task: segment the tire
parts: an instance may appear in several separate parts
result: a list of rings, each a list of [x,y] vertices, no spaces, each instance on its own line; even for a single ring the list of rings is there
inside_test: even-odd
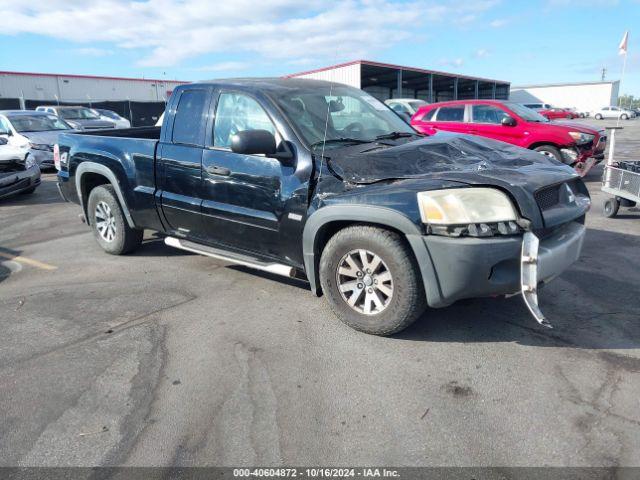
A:
[[[28,195],[29,194],[33,194],[35,191],[37,187],[35,186],[34,186],[20,192],[22,194]]]
[[[603,209],[603,215],[608,218],[612,218],[616,216],[620,206],[620,202],[614,198],[610,198],[605,201]]]
[[[541,145],[534,148],[534,150],[543,154],[547,156],[552,157],[560,162],[564,163],[560,151],[555,147],[551,145]]]
[[[599,114],[596,114],[594,118],[597,120],[602,120],[603,118],[603,116],[602,115],[598,113]]]
[[[622,119],[620,120],[628,120],[628,118],[629,118],[627,114],[622,114],[620,118]]]
[[[319,271],[322,289],[333,311],[343,323],[359,331],[376,335],[390,335],[404,329],[414,322],[423,312],[426,306],[425,296],[420,273],[412,253],[399,234],[380,228],[370,226],[356,225],[341,230],[330,239],[322,252]],[[367,274],[366,267],[361,259],[360,250],[366,251],[367,264],[372,265],[376,260],[375,255],[381,260],[371,275]],[[359,270],[349,269],[350,275],[341,275],[338,271],[346,271],[346,266],[350,265],[346,259],[348,255]],[[339,285],[344,287],[353,282],[355,288],[341,293]],[[347,302],[356,294],[355,307],[350,306]],[[374,303],[373,298],[374,293],[380,303]],[[356,290],[359,284],[366,288]],[[365,313],[368,305],[370,313]]]
[[[100,185],[91,190],[87,205],[89,222],[97,242],[105,252],[114,255],[120,255],[128,253],[136,249],[141,244],[144,230],[134,229],[129,226],[125,218],[114,189],[112,185]],[[102,229],[98,226],[98,222],[102,225]]]

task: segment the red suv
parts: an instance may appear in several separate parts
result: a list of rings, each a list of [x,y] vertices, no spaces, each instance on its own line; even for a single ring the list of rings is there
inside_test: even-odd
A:
[[[535,111],[518,103],[494,100],[461,100],[431,104],[420,108],[412,118],[411,125],[422,134],[433,135],[440,130],[445,131],[483,136],[537,151],[574,167],[579,174],[585,175],[596,162],[604,158],[606,138],[603,130],[597,130],[573,123],[552,122]]]

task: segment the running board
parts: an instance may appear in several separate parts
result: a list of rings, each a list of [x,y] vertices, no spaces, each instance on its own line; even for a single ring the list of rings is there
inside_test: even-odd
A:
[[[290,277],[295,277],[295,269],[286,265],[274,263],[265,263],[251,257],[237,254],[233,254],[227,251],[217,249],[185,240],[183,240],[173,237],[165,237],[165,244],[169,246],[214,258],[236,264],[259,270],[264,271],[283,276]]]

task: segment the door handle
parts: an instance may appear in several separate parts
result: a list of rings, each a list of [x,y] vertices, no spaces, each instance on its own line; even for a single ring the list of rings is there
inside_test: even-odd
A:
[[[231,173],[230,169],[226,168],[227,167],[215,166],[207,166],[206,169],[207,173],[214,175],[229,176]]]

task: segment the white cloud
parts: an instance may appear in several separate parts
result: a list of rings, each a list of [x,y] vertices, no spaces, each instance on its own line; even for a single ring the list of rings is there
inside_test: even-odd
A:
[[[220,62],[212,65],[208,65],[194,68],[193,71],[208,72],[217,72],[238,71],[245,70],[251,65],[245,62],[233,61],[227,61],[225,62]]]
[[[460,58],[455,58],[453,59],[443,59],[438,62],[440,65],[448,67],[460,67],[464,65],[464,59]]]
[[[427,27],[450,24],[464,25],[474,22],[479,15],[495,6],[498,0],[479,0],[472,2],[417,0],[399,3],[395,0],[263,0],[236,0],[232,2],[212,2],[208,0],[103,0],[96,2],[81,0],[0,0],[0,9],[3,13],[3,35],[30,33],[80,43],[86,51],[91,48],[87,40],[119,48],[141,50],[138,66],[166,67],[206,54],[237,52],[257,56],[268,61],[289,63],[307,59],[318,61],[342,60],[368,56],[412,38]]]
[[[474,57],[477,58],[483,58],[489,56],[489,51],[485,49],[482,48],[477,50],[474,53]]]
[[[504,19],[494,19],[496,20],[492,20],[489,24],[490,27],[495,28],[499,28],[505,26],[508,22],[508,20]]]
[[[98,48],[89,47],[84,48],[80,48],[72,49],[70,53],[75,53],[79,55],[95,57],[103,57],[112,55],[115,53],[111,50]]]

